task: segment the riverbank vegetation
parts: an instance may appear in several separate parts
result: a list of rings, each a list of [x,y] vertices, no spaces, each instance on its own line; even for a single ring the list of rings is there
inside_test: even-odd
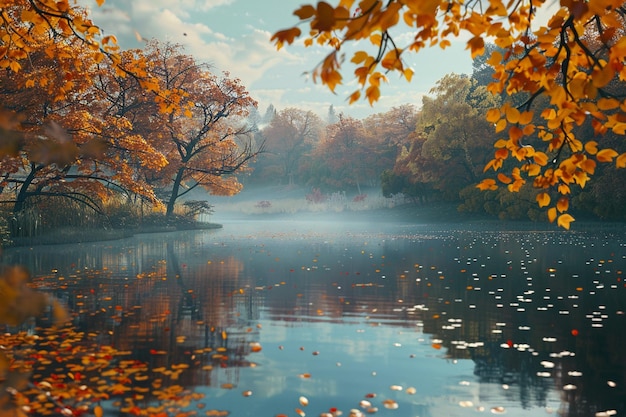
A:
[[[458,115],[451,112],[427,126],[435,136],[439,132],[453,133],[446,143],[463,145],[469,141],[480,142],[482,125],[489,134],[489,141],[497,150],[488,152],[482,170],[492,173],[479,181],[480,190],[497,190],[499,186],[514,194],[528,184],[538,191],[534,197],[539,207],[547,209],[547,218],[567,230],[574,218],[569,212],[573,189],[585,188],[602,165],[620,169],[626,167],[626,154],[622,140],[626,131],[623,79],[626,75],[624,39],[625,12],[621,1],[604,0],[561,2],[558,8],[545,1],[513,2],[490,1],[488,6],[480,2],[361,1],[342,1],[303,5],[293,12],[299,18],[294,26],[276,32],[272,38],[279,49],[302,37],[305,45],[327,47],[326,56],[312,72],[312,77],[334,91],[349,70],[356,87],[348,99],[351,103],[362,99],[374,104],[381,95],[381,86],[392,73],[410,82],[418,69],[406,65],[405,57],[430,46],[449,47],[453,39],[463,35],[472,58],[481,60],[488,76],[486,89],[496,101],[483,110],[484,96],[474,96],[473,106],[463,109],[463,103],[468,103],[468,95],[452,96],[438,104],[463,112]],[[461,122],[466,113],[469,117],[467,126],[444,122],[451,116]],[[468,158],[469,167],[449,167],[463,171],[462,175],[472,175],[472,159]],[[481,114],[480,124],[474,124],[472,109]],[[424,115],[428,104],[437,104],[424,100]],[[447,163],[444,152],[438,162]]]
[[[204,203],[190,201],[187,194],[198,188],[217,195],[228,195],[240,191],[241,185],[233,174],[247,169],[247,163],[261,151],[262,144],[255,143],[245,117],[256,104],[240,81],[227,73],[215,74],[207,63],[198,62],[179,45],[156,41],[149,42],[141,49],[123,51],[116,45],[114,36],[104,36],[81,8],[62,1],[52,4],[19,0],[2,9],[0,56],[0,100],[0,132],[2,139],[0,150],[0,211],[4,237],[33,239],[43,236],[56,229],[128,230],[140,227],[181,227],[198,215]]]
[[[279,184],[303,187],[308,207],[374,208],[365,188],[378,187],[386,201],[421,206],[444,203],[456,205],[460,213],[486,213],[502,219],[550,220],[567,229],[578,214],[626,221],[626,173],[626,150],[623,139],[626,132],[624,10],[621,2],[602,0],[564,2],[547,24],[532,34],[530,24],[542,2],[513,2],[507,7],[495,0],[481,13],[475,3],[415,2],[341,1],[336,8],[325,2],[299,8],[296,15],[312,29],[306,42],[331,45],[333,50],[313,74],[332,90],[341,80],[338,52],[345,43],[369,38],[375,52],[357,51],[352,58],[357,81],[371,104],[379,98],[381,81],[386,79],[377,66],[411,79],[414,70],[405,67],[389,29],[402,21],[419,32],[407,50],[418,50],[427,44],[447,45],[447,38],[467,29],[472,35],[467,44],[475,61],[473,75],[445,75],[421,103],[411,103],[359,120],[328,110],[327,120],[302,109],[269,109],[263,120],[245,86],[227,72],[216,74],[211,67],[187,54],[181,45],[151,40],[142,49],[124,50],[89,18],[85,10],[68,1],[15,0],[2,5],[0,31],[0,230],[3,246],[19,241],[43,243],[47,238],[76,240],[78,235],[91,234],[94,239],[140,231],[200,227],[199,220],[213,209],[205,194],[235,195],[245,186]],[[144,363],[100,344],[97,335],[74,333],[72,328],[46,330],[30,325],[30,317],[48,314],[46,324],[67,322],[66,310],[55,300],[34,291],[27,272],[9,267],[0,277],[0,325],[9,335],[0,337],[0,416],[53,415],[104,415],[99,401],[120,398],[132,390],[132,400],[119,407],[124,414],[153,416],[188,415],[172,405],[193,397],[174,382],[187,364],[168,364],[161,369],[168,378],[149,380]],[[276,44],[292,43],[302,32],[296,27],[275,34]],[[279,205],[270,195],[254,204],[260,212]],[[143,407],[139,402],[149,390],[159,404]],[[228,355],[215,354],[216,367]],[[493,38],[494,45],[485,44],[485,33]],[[362,92],[356,91],[349,101],[359,100]]]
[[[0,125],[3,137],[0,192],[0,229],[5,244],[11,239],[37,239],[60,229],[134,230],[139,228],[182,227],[199,216],[186,205],[201,201],[210,208],[209,195],[234,195],[245,187],[283,185],[305,188],[316,210],[337,195],[368,202],[364,189],[380,188],[383,197],[417,206],[455,203],[460,214],[487,214],[502,219],[551,220],[568,229],[574,217],[594,217],[614,221],[625,221],[626,179],[623,167],[626,159],[617,98],[625,95],[618,71],[603,72],[602,85],[594,85],[590,75],[580,87],[574,80],[586,68],[570,66],[562,83],[550,86],[557,92],[568,91],[570,85],[578,86],[563,98],[579,104],[578,90],[594,92],[588,102],[604,97],[592,108],[582,107],[586,115],[565,114],[563,104],[547,97],[544,90],[494,89],[494,79],[502,78],[501,66],[522,62],[521,51],[497,42],[473,48],[474,67],[471,75],[447,74],[420,103],[408,103],[360,120],[328,110],[325,120],[314,112],[296,108],[276,109],[271,105],[263,116],[241,82],[225,73],[215,74],[210,66],[185,53],[183,46],[152,40],[139,50],[120,50],[112,36],[103,36],[81,8],[67,6],[61,15],[48,8],[34,8],[30,2],[18,2],[8,10],[2,29],[13,42],[2,60]],[[595,54],[599,67],[619,38],[619,33],[588,30],[566,25],[563,33],[580,35],[574,43],[560,46]],[[376,8],[355,14],[354,22],[381,18]],[[259,209],[269,210],[276,200],[268,195]],[[279,43],[293,41],[283,33],[275,37]],[[489,169],[499,170],[496,180],[507,187],[498,187]],[[41,25],[51,31],[27,29]],[[322,79],[330,87],[338,80]],[[339,69],[321,66],[336,75]],[[374,87],[367,96],[375,102]],[[305,8],[307,17],[318,13]],[[510,137],[501,138],[506,127]]]

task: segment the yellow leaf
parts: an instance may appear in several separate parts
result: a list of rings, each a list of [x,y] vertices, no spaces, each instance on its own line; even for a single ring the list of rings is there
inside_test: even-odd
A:
[[[597,103],[598,109],[603,111],[615,109],[615,108],[619,107],[619,101],[615,99],[611,98],[600,98]]]
[[[321,1],[317,5],[317,11],[316,18],[311,24],[311,28],[324,32],[331,31],[336,21],[334,12],[334,8],[329,4],[325,2]]]
[[[546,193],[544,192],[537,195],[536,199],[538,203],[539,207],[544,207],[550,204],[550,196]]]
[[[482,36],[474,36],[474,37],[470,39],[467,43],[467,45],[466,49],[470,49],[472,59],[476,58],[476,56],[481,55],[484,53],[485,49],[484,40]]]
[[[536,176],[540,174],[541,172],[541,166],[537,164],[532,163],[525,166],[527,166],[527,171],[529,176]]]
[[[316,11],[314,7],[311,5],[304,5],[292,13],[297,16],[302,20],[305,20],[310,18],[314,16]]]
[[[369,72],[369,68],[366,66],[361,66],[363,67],[358,67],[354,72],[357,78],[360,85],[363,86],[366,82]]]
[[[359,51],[355,52],[351,60],[352,63],[359,64],[365,61],[369,56],[369,54],[367,52],[363,51]]]
[[[533,158],[535,163],[541,166],[543,166],[547,165],[548,158],[546,154],[538,151],[534,153]]]
[[[381,67],[388,69],[395,69],[402,70],[402,62],[400,58],[400,54],[402,53],[402,50],[397,49],[393,49],[388,51],[385,55],[381,61]]]
[[[617,122],[611,127],[614,133],[619,135],[623,135],[626,134],[626,123],[622,122]]]
[[[557,207],[558,211],[562,213],[568,210],[569,206],[569,199],[566,197],[560,197],[557,203],[556,209]]]
[[[369,37],[371,43],[376,46],[380,46],[382,41],[382,36],[379,34],[374,34]]]
[[[103,409],[100,405],[96,405],[93,410],[95,417],[103,417]],[[103,2],[104,2],[104,0],[100,0]]]
[[[519,192],[523,184],[524,186],[525,182],[524,180],[517,180],[510,184],[509,184],[507,188],[508,188],[509,192]]]
[[[498,133],[502,131],[506,128],[507,124],[507,123],[506,119],[500,119],[496,124],[495,128],[495,132]]]
[[[563,227],[564,229],[569,230],[570,226],[570,223],[574,221],[575,220],[571,215],[566,213],[567,214],[563,214],[558,217],[557,223],[559,227]]]
[[[608,148],[601,150],[596,154],[596,159],[600,162],[611,162],[613,159],[619,155],[615,150]]]
[[[369,87],[368,87],[366,91],[366,96],[370,104],[371,105],[379,99],[380,95],[380,90],[377,86],[373,85]]]
[[[327,85],[329,89],[333,92],[338,84],[341,84],[342,76],[338,71],[334,70],[330,70],[328,71],[324,71],[321,75],[322,83]]]
[[[349,100],[349,104],[353,104],[354,102],[358,101],[361,95],[360,91],[356,90],[358,91],[353,92],[350,96]]]
[[[569,186],[566,184],[559,184],[558,188],[558,192],[563,195],[570,194],[571,194],[571,190]]]
[[[510,184],[512,181],[512,179],[504,174],[503,173],[499,173],[497,176],[498,180],[503,183],[506,184]]]
[[[403,73],[405,78],[408,82],[411,82],[412,78],[414,74],[414,71],[410,68],[406,68]]]
[[[494,68],[501,64],[503,60],[503,56],[502,55],[499,51],[495,50],[494,50],[489,58],[486,63]]]
[[[533,116],[534,116],[534,112],[532,111],[525,111],[520,114],[519,121],[520,124],[526,125],[532,122]]]
[[[553,223],[556,219],[557,215],[557,211],[556,208],[553,207],[548,210],[548,218],[551,223]]]
[[[498,158],[490,160],[487,164],[486,163],[483,169],[483,172],[487,172],[489,169],[493,168],[494,172],[501,168],[503,163],[502,159],[496,159]]]
[[[301,30],[296,27],[276,32],[271,38],[271,41],[275,42],[277,49],[281,49],[285,42],[288,44],[292,44],[296,37],[300,36]]]
[[[486,120],[491,123],[495,123],[499,121],[500,117],[500,111],[497,107],[492,109],[488,110],[486,116]]]
[[[626,168],[626,153],[623,153],[619,155],[619,156],[616,160],[616,164],[617,168]]]
[[[20,64],[16,61],[11,61],[9,65],[10,69],[14,72],[20,72],[18,71],[22,68]]]
[[[596,162],[592,159],[585,159],[580,163],[580,167],[587,173],[593,175],[595,171],[596,166]]]
[[[553,108],[549,108],[544,110],[543,110],[541,114],[542,118],[546,120],[552,120],[556,118],[556,112]]]
[[[595,155],[598,151],[597,147],[598,143],[595,141],[587,141],[589,142],[585,143],[584,148],[586,152],[592,155]]]
[[[481,191],[490,190],[495,190],[499,187],[496,184],[495,180],[489,178],[481,181],[476,187],[480,189]]]
[[[523,137],[523,131],[517,126],[511,126],[509,130],[509,137],[512,143],[518,144],[519,143],[519,139]]]
[[[501,148],[496,151],[494,155],[497,159],[506,159],[508,156],[509,152],[507,149],[503,148]]]
[[[503,139],[499,139],[499,141],[498,139],[494,145],[495,148],[505,148],[507,145],[508,143],[509,142]]]
[[[602,69],[598,71],[594,71],[592,75],[592,82],[595,87],[600,88],[604,87],[614,78],[615,72],[611,65],[605,65]]]
[[[521,113],[520,112],[517,108],[511,107],[507,107],[506,112],[506,117],[509,123],[517,123],[519,122]]]

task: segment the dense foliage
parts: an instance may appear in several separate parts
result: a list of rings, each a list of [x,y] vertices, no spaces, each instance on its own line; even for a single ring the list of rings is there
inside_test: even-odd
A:
[[[495,179],[486,177],[478,186],[484,190],[494,190],[502,183],[512,192],[519,192],[527,182],[541,190],[536,199],[539,206],[548,208],[548,218],[566,229],[574,219],[568,212],[572,188],[584,188],[595,172],[598,164],[614,163],[617,168],[626,168],[626,152],[605,142],[606,135],[623,136],[626,132],[626,114],[619,86],[626,75],[626,37],[623,29],[626,11],[621,0],[581,0],[561,1],[557,8],[547,1],[504,1],[374,0],[338,0],[336,7],[325,1],[299,7],[294,13],[309,29],[304,41],[307,46],[315,44],[326,46],[331,50],[312,75],[333,90],[342,80],[344,50],[358,42],[357,50],[349,52],[350,63],[355,65],[354,76],[360,87],[349,97],[352,103],[363,95],[371,104],[379,99],[381,83],[387,81],[386,72],[396,72],[410,81],[415,71],[404,63],[405,55],[436,45],[445,48],[451,44],[451,39],[463,34],[473,59],[486,53],[485,43],[491,40],[498,48],[490,48],[485,63],[493,69],[493,76],[488,87],[492,93],[505,96],[505,101],[487,112],[485,119],[496,127],[495,153],[484,168],[498,172]],[[273,34],[273,39],[279,48],[301,36],[303,30],[295,26]],[[399,30],[413,34],[407,45],[399,45],[395,36]],[[581,134],[583,125],[589,125],[591,134]]]
[[[27,235],[46,226],[46,201],[62,199],[68,204],[78,203],[101,217],[107,217],[105,208],[109,201],[120,198],[146,205],[148,211],[163,211],[167,218],[173,217],[176,203],[192,190],[200,186],[210,193],[228,195],[238,192],[241,186],[232,174],[246,169],[247,162],[261,150],[254,143],[245,120],[248,113],[256,104],[239,80],[231,78],[228,73],[215,75],[207,65],[198,62],[178,45],[153,41],[140,50],[121,51],[112,36],[102,36],[100,29],[91,22],[83,10],[67,2],[27,1],[3,3],[0,27],[0,98],[0,127],[2,136],[0,197],[11,234],[15,236]]]

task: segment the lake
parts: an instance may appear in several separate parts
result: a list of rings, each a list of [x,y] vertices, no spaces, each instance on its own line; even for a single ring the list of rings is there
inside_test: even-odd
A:
[[[516,230],[504,227],[410,225],[402,223],[320,222],[312,220],[225,221],[223,229],[140,235],[119,241],[9,249],[3,255],[3,263],[26,265],[33,275],[35,286],[60,298],[72,313],[74,326],[102,346],[111,346],[143,364],[143,370],[164,385],[176,385],[186,400],[168,415],[295,416],[356,416],[369,414],[404,417],[505,415],[514,416],[609,416],[626,414],[626,281],[626,234],[623,227],[561,231],[542,224],[543,230]],[[129,404],[147,407],[168,396],[145,388],[146,394],[130,399],[123,390],[104,404],[108,415],[134,415]]]

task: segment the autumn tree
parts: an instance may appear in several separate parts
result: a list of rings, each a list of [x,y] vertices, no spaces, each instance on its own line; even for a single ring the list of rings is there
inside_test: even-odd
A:
[[[364,127],[370,134],[378,139],[383,144],[387,146],[391,149],[396,149],[411,142],[416,134],[416,128],[418,116],[418,111],[415,105],[411,104],[405,104],[391,108],[388,112],[372,114],[363,120]]]
[[[445,189],[478,181],[481,177],[483,168],[487,161],[486,157],[489,147],[493,142],[493,132],[485,117],[486,111],[497,105],[498,100],[483,87],[476,87],[475,82],[464,76],[450,74],[443,77],[430,92],[434,97],[425,96],[417,128],[426,134],[427,138],[423,150],[433,159],[439,162],[444,166],[438,177],[445,184],[439,188]]]
[[[82,49],[82,40],[53,41],[46,36],[38,36],[39,45],[32,44],[29,50],[29,59],[20,66],[19,71],[4,71],[0,76],[0,94],[5,110],[19,117],[20,124],[14,128],[18,132],[19,146],[0,161],[3,177],[4,203],[12,205],[13,233],[20,234],[21,219],[33,202],[41,203],[43,199],[60,198],[77,202],[100,213],[102,204],[113,192],[138,193],[147,199],[155,200],[151,188],[131,175],[133,169],[129,164],[132,159],[153,169],[163,166],[163,158],[145,143],[141,137],[132,134],[128,120],[106,112],[93,82],[98,73],[99,59],[91,53]],[[62,68],[68,65],[65,60],[73,60],[72,72],[50,71],[50,68]],[[59,55],[50,56],[51,46]],[[40,209],[36,217],[46,211]],[[95,77],[86,77],[89,72]]]
[[[140,165],[147,169],[159,169],[163,164],[164,158],[133,132],[128,119],[106,111],[102,97],[94,86],[94,80],[101,77],[104,67],[118,76],[131,78],[141,86],[145,95],[160,103],[166,102],[175,105],[166,93],[161,92],[145,71],[145,63],[140,60],[122,60],[114,35],[105,36],[89,18],[85,10],[65,0],[54,2],[17,0],[3,5],[0,26],[0,67],[6,68],[0,88],[5,95],[0,112],[0,133],[2,137],[3,191],[11,190],[15,198],[13,211],[17,213],[25,207],[26,202],[38,196],[67,198],[97,210],[100,202],[114,190],[141,196],[156,203],[152,189],[135,174],[135,166]],[[20,88],[15,95],[10,90]]]
[[[249,108],[256,104],[239,80],[230,78],[228,72],[219,76],[212,73],[207,65],[196,62],[194,58],[185,54],[180,45],[167,43],[151,42],[144,51],[147,75],[158,83],[158,89],[169,99],[156,101],[158,111],[145,113],[133,124],[146,136],[146,140],[167,158],[168,163],[162,170],[152,172],[153,186],[160,186],[165,200],[167,217],[172,215],[177,201],[199,186],[213,194],[230,195],[240,191],[241,185],[232,174],[247,168],[247,162],[258,154],[262,145],[255,145],[251,139],[252,130],[245,120]],[[144,93],[140,90],[136,90],[139,95]]]
[[[626,37],[623,30],[625,10],[620,0],[563,1],[552,11],[546,0],[505,3],[499,0],[484,1],[390,0],[338,0],[336,7],[324,1],[299,7],[294,13],[307,28],[304,43],[308,46],[315,44],[329,47],[330,51],[311,75],[333,90],[343,79],[342,55],[349,44],[360,44],[349,56],[359,88],[350,95],[350,103],[364,96],[372,104],[380,97],[380,83],[387,81],[386,72],[395,72],[410,81],[415,72],[404,63],[404,56],[434,45],[445,49],[459,34],[468,35],[467,47],[473,59],[485,53],[485,41],[492,41],[498,48],[491,51],[486,63],[494,69],[494,80],[489,87],[494,94],[516,95],[523,92],[527,98],[522,104],[506,101],[485,116],[500,137],[495,141],[496,152],[485,168],[500,172],[507,157],[515,160],[521,178],[515,187],[509,187],[518,171],[506,170],[494,179],[484,179],[478,187],[492,190],[502,182],[514,193],[527,181],[540,190],[537,200],[539,206],[548,208],[548,219],[567,229],[574,218],[568,213],[571,187],[584,187],[594,174],[597,163],[614,163],[617,168],[626,168],[626,153],[621,147],[616,150],[603,144],[602,136],[609,131],[621,136],[626,135],[626,114],[623,96],[612,95],[606,87],[613,79],[623,80],[626,75]],[[298,25],[275,33],[272,38],[278,47],[294,42],[303,33]],[[593,125],[594,136],[578,137],[574,130],[586,121]],[[407,30],[413,35],[407,44],[399,44],[394,33]],[[547,97],[551,106],[537,111],[533,104],[542,96]],[[595,34],[593,43],[589,41],[589,33]],[[547,13],[549,19],[540,19]]]
[[[475,183],[482,178],[482,169],[487,160],[487,152],[493,141],[492,129],[484,117],[487,110],[496,105],[497,98],[486,91],[485,87],[477,86],[475,81],[465,76],[450,74],[441,78],[430,92],[433,96],[424,96],[422,109],[417,118],[416,133],[396,161],[394,172],[396,176],[404,177],[405,181],[398,184],[415,184],[414,188],[403,185],[411,193],[420,193],[414,197],[424,198],[427,191],[432,195],[435,190],[440,197],[446,200],[458,200],[460,190],[469,184]]]
[[[373,136],[365,129],[362,121],[349,117],[341,115],[338,122],[327,126],[323,141],[316,148],[311,155],[309,184],[313,186],[336,190],[345,190],[354,187],[357,194],[362,194],[362,187],[379,185],[381,171],[392,165],[393,160],[385,157],[389,148],[378,138]]]
[[[59,97],[67,93],[69,85],[82,81],[75,76],[84,70],[83,61],[86,57],[88,62],[101,61],[107,57],[114,60],[119,49],[114,36],[105,36],[86,14],[85,10],[72,4],[67,0],[52,2],[37,0],[17,0],[3,3],[1,7],[2,17],[0,21],[0,68],[12,73],[18,73],[25,67],[31,64],[32,53],[43,52],[55,61],[56,66],[42,66],[37,69],[37,78],[29,80],[29,88],[37,83],[51,91],[56,85],[46,82],[62,76],[66,84],[65,90],[57,90],[52,97]],[[2,153],[15,155],[23,144],[24,137],[19,132],[21,115],[6,109],[1,109],[3,113],[2,121],[3,137]],[[73,152],[63,152],[59,155],[70,154]]]
[[[279,112],[261,132],[265,140],[265,152],[264,157],[266,169],[275,168],[273,179],[286,180],[288,184],[292,185],[305,156],[319,142],[322,131],[322,121],[315,113],[295,108],[288,108]]]

